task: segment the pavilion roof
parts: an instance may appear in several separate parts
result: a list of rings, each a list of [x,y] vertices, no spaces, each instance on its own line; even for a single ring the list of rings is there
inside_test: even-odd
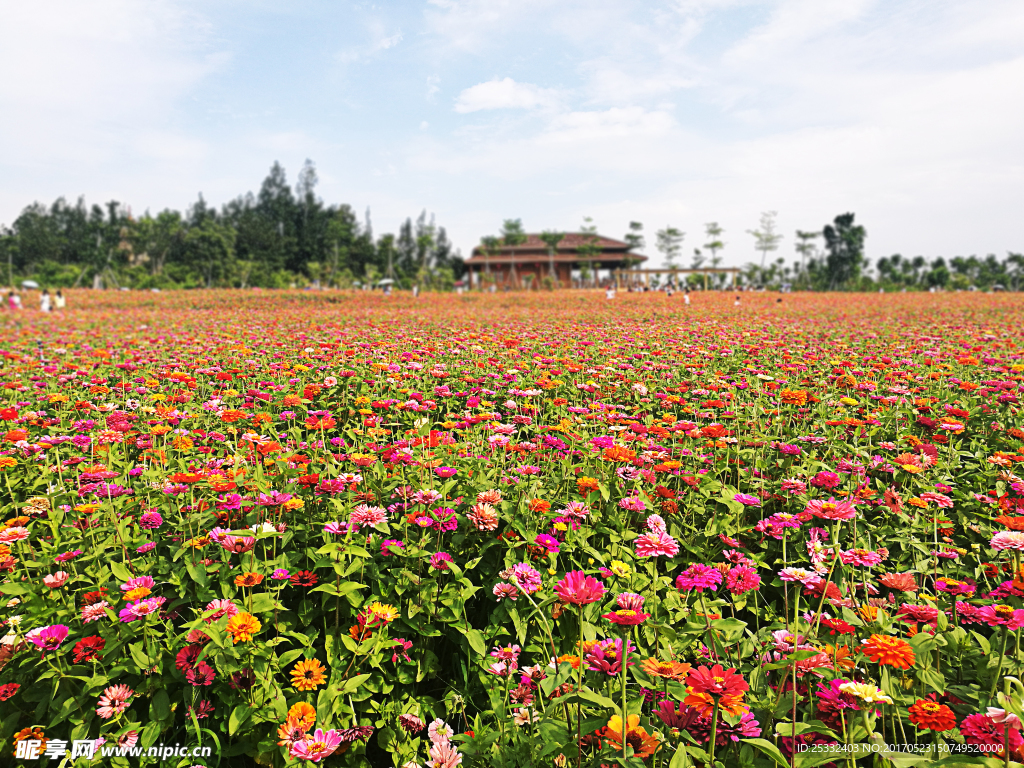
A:
[[[640,254],[630,253],[628,243],[599,235],[591,235],[584,233],[565,233],[554,253],[553,260],[558,263],[577,262],[582,260],[578,248],[592,241],[600,250],[590,260],[597,262],[620,262],[628,259],[635,262],[647,261],[647,257]],[[481,246],[475,246],[467,263],[475,264],[487,262],[497,264],[549,261],[548,246],[537,233],[530,233],[523,244],[512,246],[500,245],[486,257]]]

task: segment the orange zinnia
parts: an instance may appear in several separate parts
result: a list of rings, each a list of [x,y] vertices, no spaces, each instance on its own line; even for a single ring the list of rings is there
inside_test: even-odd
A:
[[[261,622],[255,617],[250,614],[244,612],[240,612],[229,619],[227,626],[227,632],[232,635],[233,643],[245,642],[250,641],[255,633],[259,632],[262,627]]]
[[[307,691],[314,690],[325,682],[326,678],[324,674],[325,669],[318,660],[314,659],[304,660],[297,663],[290,673],[293,687],[299,691]]]
[[[241,587],[251,587],[259,585],[264,578],[262,574],[252,572],[248,572],[235,577],[234,584]]]
[[[687,675],[691,668],[691,664],[672,661],[663,662],[655,658],[650,658],[641,663],[641,668],[647,673],[653,676],[680,681]]]
[[[918,699],[908,710],[910,722],[922,730],[930,730],[938,732],[947,731],[955,728],[957,724],[955,715],[949,707],[931,701]]]
[[[290,719],[294,718],[304,730],[309,730],[315,724],[316,714],[315,708],[311,705],[305,702],[299,702],[291,706],[287,713],[287,717]]]
[[[869,657],[872,662],[901,669],[908,669],[915,663],[915,655],[913,650],[907,642],[898,638],[886,635],[872,634],[869,639],[862,643],[861,650]]]
[[[851,670],[856,666],[848,646],[833,646],[827,643],[822,650],[829,655],[832,660],[834,666],[841,670]]]
[[[621,716],[617,715],[612,716],[603,730],[601,735],[608,740],[609,745],[619,752],[623,751],[623,742],[633,748],[634,755],[645,759],[653,754],[661,746],[657,736],[647,733],[645,729],[639,726],[639,715],[628,715],[625,729],[623,727]],[[625,737],[622,736],[625,730]]]

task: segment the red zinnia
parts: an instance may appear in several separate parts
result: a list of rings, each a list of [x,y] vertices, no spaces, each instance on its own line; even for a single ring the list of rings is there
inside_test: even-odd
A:
[[[97,636],[90,636],[78,641],[73,648],[74,662],[79,663],[97,660],[99,653],[101,653],[105,646],[105,640]]]
[[[289,579],[290,584],[297,586],[302,586],[309,587],[313,586],[318,582],[318,578],[313,572],[306,570],[293,574]]]
[[[749,684],[732,668],[726,670],[720,665],[715,665],[711,668],[703,666],[691,670],[684,684],[694,692],[714,696],[726,696],[733,697],[738,696],[749,689]]]
[[[14,683],[10,683],[8,684],[0,685],[0,701],[6,701],[13,697],[16,692],[20,688],[20,684]]]
[[[909,721],[922,730],[932,730],[938,732],[947,731],[956,727],[956,716],[948,706],[931,701],[918,699],[915,704],[909,707]]]

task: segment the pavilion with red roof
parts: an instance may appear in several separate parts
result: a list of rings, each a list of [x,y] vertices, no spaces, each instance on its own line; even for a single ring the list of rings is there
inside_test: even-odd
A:
[[[553,250],[535,233],[527,234],[525,243],[517,245],[504,245],[499,242],[491,250],[477,245],[466,262],[472,287],[485,287],[493,281],[496,286],[514,288],[528,287],[540,288],[548,277],[553,281],[555,287],[569,287],[582,284],[598,285],[601,281],[601,270],[607,271],[606,278],[610,280],[614,272],[646,261],[646,256],[630,252],[630,246],[625,242],[594,234],[580,233],[566,233]]]

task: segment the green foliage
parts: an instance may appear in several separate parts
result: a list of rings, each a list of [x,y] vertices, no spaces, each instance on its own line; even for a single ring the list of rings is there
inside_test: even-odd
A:
[[[418,279],[422,287],[443,289],[464,273],[463,260],[453,250],[444,228],[426,220],[426,212],[402,225],[397,252],[395,235],[385,235],[375,244],[368,218],[362,226],[349,205],[327,206],[315,193],[317,178],[314,164],[307,159],[293,191],[280,164],[275,162],[257,195],[247,194],[225,204],[218,212],[201,198],[183,213],[171,210],[136,217],[117,201],[87,208],[82,198],[72,207],[61,197],[49,208],[39,203],[27,207],[8,230],[0,229],[0,279],[12,284],[28,277],[49,288],[98,285],[143,289],[238,287],[286,288],[292,285],[346,286],[372,266],[378,274],[388,274],[406,287]]]

